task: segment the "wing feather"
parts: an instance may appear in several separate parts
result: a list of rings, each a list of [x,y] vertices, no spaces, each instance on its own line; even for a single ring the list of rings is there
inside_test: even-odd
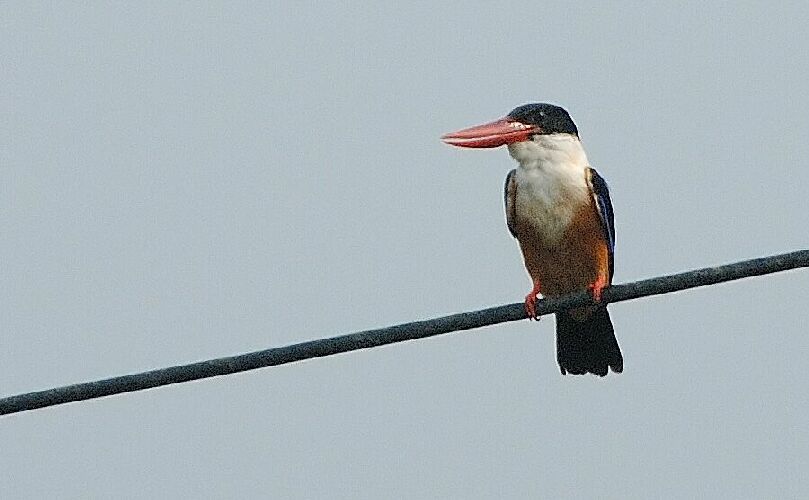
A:
[[[516,175],[516,169],[513,169],[508,173],[505,184],[504,191],[504,199],[507,225],[510,232],[515,238],[517,237],[516,230]]]
[[[598,173],[598,172],[590,166],[588,178],[591,189],[599,215],[602,229],[608,246],[610,267],[609,271],[610,283],[614,273],[614,259],[615,237],[614,214],[607,183]]]

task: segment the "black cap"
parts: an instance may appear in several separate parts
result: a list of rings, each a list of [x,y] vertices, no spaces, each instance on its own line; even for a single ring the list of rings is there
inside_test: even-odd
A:
[[[531,103],[517,107],[508,114],[506,117],[528,125],[534,125],[538,127],[537,134],[569,133],[578,137],[578,131],[576,126],[567,111],[561,107],[546,103]]]

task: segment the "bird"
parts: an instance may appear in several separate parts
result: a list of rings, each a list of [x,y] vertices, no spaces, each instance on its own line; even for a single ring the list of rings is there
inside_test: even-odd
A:
[[[563,107],[546,103],[530,103],[519,106],[498,120],[443,135],[442,142],[453,146],[467,148],[495,148],[505,145],[518,166],[507,174],[504,195],[507,228],[518,243],[533,287],[525,298],[525,310],[529,319],[536,319],[537,294],[550,298],[587,290],[593,296],[593,304],[556,313],[556,341],[557,361],[562,374],[580,375],[589,373],[603,377],[611,370],[615,373],[623,372],[623,358],[606,305],[601,303],[603,290],[611,285],[614,272],[615,231],[613,207],[606,181],[589,163],[576,126],[569,113]]]

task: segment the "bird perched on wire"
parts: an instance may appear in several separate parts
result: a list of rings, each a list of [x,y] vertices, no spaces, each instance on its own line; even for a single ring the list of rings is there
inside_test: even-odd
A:
[[[505,206],[508,229],[519,243],[527,270],[533,280],[533,288],[524,299],[527,316],[535,320],[537,295],[555,297],[582,290],[590,290],[596,304],[556,313],[557,359],[561,373],[606,375],[609,368],[619,374],[623,369],[623,360],[606,306],[599,304],[603,289],[611,284],[613,275],[615,235],[613,210],[606,182],[590,165],[580,140],[577,128],[567,111],[559,106],[543,103],[533,103],[517,107],[502,119],[444,135],[441,140],[453,146],[472,148],[492,148],[505,145],[519,166],[508,173],[505,185]]]

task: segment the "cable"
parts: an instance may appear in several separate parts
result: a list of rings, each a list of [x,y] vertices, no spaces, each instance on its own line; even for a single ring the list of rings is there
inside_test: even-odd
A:
[[[39,391],[21,394],[0,399],[0,415],[8,414],[146,389],[283,364],[399,342],[430,337],[456,331],[472,329],[504,322],[526,319],[523,302],[480,310],[322,339],[227,357]],[[738,262],[716,267],[711,267],[619,285],[614,285],[604,290],[602,302],[608,303],[624,301],[652,295],[664,294],[687,289],[809,266],[809,249],[795,252]],[[537,301],[538,316],[593,303],[589,293],[581,292],[554,299]]]

